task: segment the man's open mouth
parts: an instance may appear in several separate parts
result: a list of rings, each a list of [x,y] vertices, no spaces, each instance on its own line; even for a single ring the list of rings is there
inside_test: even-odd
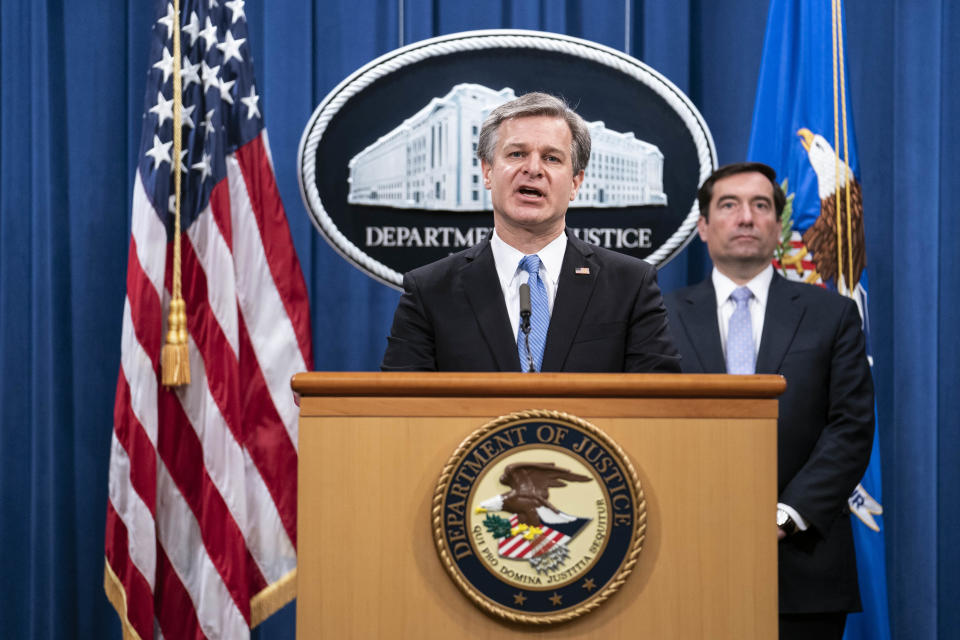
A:
[[[543,197],[543,193],[539,190],[535,188],[531,187],[519,187],[518,192],[522,195],[533,197]]]

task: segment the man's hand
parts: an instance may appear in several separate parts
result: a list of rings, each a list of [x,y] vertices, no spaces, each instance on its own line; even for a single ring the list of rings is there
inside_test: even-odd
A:
[[[797,525],[790,515],[785,509],[778,507],[777,512],[778,541],[782,541],[783,539],[797,531]]]

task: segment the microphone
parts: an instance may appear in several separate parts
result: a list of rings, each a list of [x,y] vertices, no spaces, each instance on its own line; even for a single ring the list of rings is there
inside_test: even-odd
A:
[[[519,288],[519,300],[521,323],[521,329],[524,335],[524,339],[526,351],[528,368],[527,372],[535,372],[535,368],[529,343],[529,334],[531,329],[530,322],[532,311],[530,295],[530,289],[528,283],[522,283]]]
[[[525,334],[529,334],[530,330],[530,319],[532,312],[530,293],[530,289],[528,283],[522,283],[519,288],[519,297],[520,315],[522,322],[521,328]]]

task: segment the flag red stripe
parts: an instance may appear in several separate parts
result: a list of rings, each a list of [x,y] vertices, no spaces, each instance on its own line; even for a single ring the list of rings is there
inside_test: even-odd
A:
[[[157,622],[164,637],[170,639],[190,639],[205,640],[206,636],[201,629],[192,600],[175,571],[158,540],[157,547],[157,579],[155,599]],[[153,631],[151,627],[150,634],[142,636],[144,640],[153,637]]]
[[[159,392],[158,402],[160,414],[163,418],[158,441],[158,451],[170,474],[198,522],[207,553],[245,620],[250,621],[250,595],[266,585],[247,549],[241,531],[211,479],[204,464],[201,444],[174,393],[165,389]],[[251,569],[256,571],[258,578],[251,586],[246,580]]]
[[[804,271],[810,271],[815,270],[816,266],[813,261],[806,260],[802,260],[800,264]],[[777,260],[773,260],[774,267],[777,269],[783,269],[781,261]],[[791,265],[787,267],[787,270],[795,270],[795,265]]]
[[[154,371],[158,371],[160,351],[162,344],[162,308],[158,293],[139,262],[135,237],[131,235],[128,255],[127,296],[130,302],[130,311],[136,338],[146,353],[152,360]]]
[[[153,637],[153,596],[148,582],[133,563],[128,553],[129,545],[126,527],[114,509],[112,504],[108,499],[105,532],[106,543],[105,548],[107,561],[124,588],[126,601],[127,619],[136,632],[144,639]]]
[[[273,279],[294,329],[300,350],[309,371],[313,368],[310,332],[309,301],[306,286],[296,254],[287,220],[263,141],[263,132],[237,150],[235,154],[242,173]]]
[[[243,413],[246,419],[246,430],[244,443],[276,505],[282,523],[292,544],[296,549],[297,452],[274,405],[254,352],[242,315],[239,320],[240,378]]]
[[[156,456],[154,447],[139,421],[134,414],[131,405],[130,388],[122,370],[118,378],[114,414],[115,435],[130,459],[130,478],[132,486],[155,517],[156,511]]]
[[[210,197],[210,206],[213,218],[228,249],[232,252],[233,248],[233,241],[229,187],[229,181],[225,179],[217,183],[212,190]]]

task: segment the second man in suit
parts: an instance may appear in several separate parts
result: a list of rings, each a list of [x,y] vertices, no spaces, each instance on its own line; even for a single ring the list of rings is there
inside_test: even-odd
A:
[[[568,205],[576,198],[590,154],[591,142],[586,122],[560,99],[544,93],[528,93],[493,110],[480,129],[478,148],[485,188],[491,192],[495,230],[490,237],[468,249],[407,273],[381,367],[385,370],[492,371],[678,372],[680,362],[670,337],[655,269],[645,262],[580,241],[564,227]],[[528,284],[530,292],[529,325],[521,313],[520,284]]]
[[[760,163],[740,163],[719,168],[700,188],[698,230],[715,266],[711,277],[699,284],[666,296],[672,331],[681,354],[684,373],[782,374],[788,385],[779,402],[778,437],[778,505],[780,637],[784,640],[842,638],[847,612],[859,610],[860,602],[850,516],[846,500],[861,478],[869,461],[874,427],[873,389],[858,309],[852,300],[818,287],[790,281],[776,274],[770,263],[779,240],[785,199],[772,168]]]

